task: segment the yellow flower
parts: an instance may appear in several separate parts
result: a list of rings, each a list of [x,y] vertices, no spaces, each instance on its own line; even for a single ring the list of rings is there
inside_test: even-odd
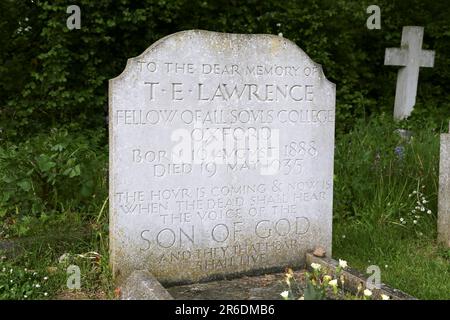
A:
[[[321,265],[317,263],[312,263],[311,266],[313,269],[319,271],[321,269]]]
[[[328,282],[332,280],[332,277],[328,275],[325,275],[323,278],[324,281]]]
[[[382,300],[390,300],[390,297],[388,295],[382,294],[381,295]]]

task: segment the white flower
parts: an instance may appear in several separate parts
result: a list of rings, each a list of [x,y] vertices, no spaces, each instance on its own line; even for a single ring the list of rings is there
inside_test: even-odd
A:
[[[12,267],[10,270],[10,273],[14,272],[13,271]]]
[[[281,23],[277,23],[276,26],[279,27],[281,26]]]
[[[13,283],[13,280],[11,278],[10,283]]]
[[[372,296],[372,291],[368,289],[365,289],[363,293],[364,293],[364,295],[368,297]]]
[[[416,224],[417,224],[417,220],[413,220],[413,223]]]
[[[404,220],[404,218],[400,218],[400,221],[403,222]]]
[[[417,194],[417,191],[415,190],[411,193],[413,194]]]
[[[428,209],[427,214],[431,214],[432,212],[433,211],[429,210]]]
[[[279,37],[283,37],[283,33],[280,32],[278,35]]]
[[[24,295],[25,300],[27,298],[29,297],[26,295]]]
[[[424,204],[426,204],[428,201],[424,199],[422,202]]]
[[[339,259],[339,266],[344,269],[348,266],[347,261]]]
[[[382,301],[383,300],[389,300],[390,298],[390,297],[384,294],[381,294]]]
[[[426,210],[424,209],[426,208],[422,207],[419,209],[423,212]]]
[[[386,263],[385,268],[388,268],[388,265]]]
[[[35,285],[36,288],[40,288],[40,285],[38,284]]]
[[[48,293],[46,292],[45,291],[44,296],[48,296]]]
[[[312,263],[311,266],[314,270],[320,270],[321,269],[321,265],[317,263]]]
[[[5,272],[6,270],[5,266],[2,270],[2,272]]]
[[[43,278],[44,281],[48,280],[48,277],[47,276]]]
[[[337,279],[334,279],[330,281],[329,284],[330,286],[335,287],[337,286]]]
[[[343,236],[341,237],[345,239],[346,237],[346,235],[341,235]]]
[[[289,295],[289,292],[288,291],[284,291],[280,294],[283,299],[287,299]]]

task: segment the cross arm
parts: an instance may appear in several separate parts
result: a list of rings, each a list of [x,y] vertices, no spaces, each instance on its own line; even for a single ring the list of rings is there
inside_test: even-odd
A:
[[[402,66],[406,66],[407,60],[407,51],[403,49],[397,48],[386,48],[385,53],[385,57],[384,64],[387,65]]]
[[[420,56],[420,66],[423,67],[433,67],[434,65],[435,51],[431,50],[423,50]]]

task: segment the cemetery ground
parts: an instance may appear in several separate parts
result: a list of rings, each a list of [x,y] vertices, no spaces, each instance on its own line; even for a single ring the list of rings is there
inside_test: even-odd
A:
[[[365,120],[360,120],[351,132],[345,134],[337,132],[335,153],[333,231],[333,258],[347,260],[350,266],[364,273],[369,265],[378,265],[381,270],[381,281],[420,299],[450,299],[450,250],[438,245],[436,241],[436,223],[439,153],[439,132],[446,130],[446,124],[442,124],[443,128],[427,123],[411,120],[395,124],[387,114]],[[2,251],[0,265],[0,299],[116,299],[119,293],[114,286],[109,265],[108,245],[107,152],[105,148],[93,147],[97,167],[88,171],[75,172],[73,176],[93,176],[100,190],[84,212],[71,210],[70,195],[64,194],[64,190],[50,190],[57,209],[47,212],[43,211],[34,217],[24,216],[18,211],[14,217],[3,221],[0,231]],[[78,290],[67,289],[67,268],[70,264],[80,266],[82,287]],[[32,165],[23,159],[15,157],[16,170],[32,169]],[[402,138],[395,130],[401,126],[413,132],[412,138]],[[6,155],[2,154],[0,168],[5,172],[6,166],[11,165]],[[64,154],[63,148],[54,152]]]

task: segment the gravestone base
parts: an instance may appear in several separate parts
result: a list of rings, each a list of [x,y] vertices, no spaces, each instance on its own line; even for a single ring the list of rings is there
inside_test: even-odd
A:
[[[263,275],[251,276],[246,276],[229,280],[221,280],[185,285],[174,286],[166,288],[175,300],[282,300],[280,293],[286,290],[286,286],[283,282],[284,277],[284,273],[272,273]],[[296,279],[302,279],[304,276],[304,270],[295,272]]]

